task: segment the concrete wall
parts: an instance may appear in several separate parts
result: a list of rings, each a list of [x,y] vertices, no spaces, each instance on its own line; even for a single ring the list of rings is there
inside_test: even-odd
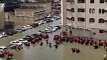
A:
[[[66,30],[66,26],[65,28],[66,24],[66,0],[61,0],[61,25],[63,25],[63,29]]]
[[[30,8],[26,9],[16,9],[15,14],[7,13],[7,15],[5,19],[7,20],[5,21],[13,21],[15,26],[21,26],[31,24],[37,20],[43,18],[48,14],[51,12],[51,5],[52,4],[49,3],[45,4],[43,4],[45,5],[41,4],[40,5],[45,7],[41,9],[28,9]],[[41,13],[41,11],[40,14],[42,15],[40,15],[34,13],[38,11],[38,12],[42,10],[44,9],[47,10]],[[51,4],[49,5],[47,4],[49,4]],[[9,20],[8,18],[9,16]],[[30,5],[31,5],[31,4],[30,3]],[[35,5],[36,5],[36,4],[35,3]]]
[[[2,3],[0,3],[0,29],[1,31],[4,27],[5,18],[4,9],[4,4]]]

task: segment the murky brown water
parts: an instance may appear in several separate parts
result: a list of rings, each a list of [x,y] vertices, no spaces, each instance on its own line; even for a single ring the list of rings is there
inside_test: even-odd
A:
[[[30,47],[29,48],[24,46],[24,49],[21,51],[13,51],[15,50],[12,51],[14,54],[13,60],[64,60],[62,59],[63,57],[63,48],[62,50],[63,46],[60,46],[59,49],[55,50],[55,48],[53,47],[54,48],[49,48],[48,44],[47,46],[44,40],[43,43],[44,41],[44,46],[40,47],[42,46],[39,46],[39,42],[37,45],[33,45]],[[59,24],[60,21],[59,20],[52,23],[49,23],[45,25],[41,25],[41,26],[31,30],[26,31],[22,33],[19,33],[13,36],[11,36],[4,38],[0,39],[1,41],[0,42],[0,46],[4,45],[2,46],[4,46],[8,45],[10,41],[18,39],[23,37],[29,34],[31,34],[35,33],[39,30],[45,29],[48,25],[55,24],[55,25]],[[52,39],[53,35],[55,34],[59,34],[60,31],[56,31],[58,32],[55,32],[51,34],[50,33],[50,37],[49,42],[50,42],[54,45],[54,43]]]
[[[102,55],[106,53],[103,48],[98,49],[96,50],[89,46],[87,47],[88,46],[83,46],[78,44],[74,44],[66,43],[62,45],[56,50],[54,47],[50,48],[49,47],[45,42],[46,41],[42,41],[44,42],[44,46],[39,46],[39,43],[35,45],[29,46],[31,47],[25,47],[24,45],[24,49],[20,51],[16,51],[12,50],[12,51],[14,54],[13,60],[100,60],[104,59],[102,57]],[[16,34],[16,35],[0,39],[0,46],[4,45],[2,46],[4,46],[8,45],[10,41],[18,39],[27,35],[28,34],[36,33],[39,29],[40,30],[44,29],[48,26],[46,25],[56,24],[59,22],[55,22],[53,23],[48,23],[50,24],[43,25],[37,28],[30,30],[29,30],[25,32]],[[72,53],[71,50],[72,47],[76,48],[80,48],[81,50],[80,54]],[[51,34],[50,35],[49,42],[53,43],[51,44],[54,45],[54,43],[52,39],[53,35],[55,34],[59,34],[60,31],[56,31],[58,32],[55,32]]]
[[[98,48],[100,49],[95,49],[91,46],[82,45],[80,44],[74,43],[70,44],[72,43],[66,43],[68,44],[64,44],[64,60],[103,60],[103,55],[107,53],[106,52],[104,48],[102,47]],[[71,50],[71,48],[79,48],[81,52],[79,53],[73,53]]]

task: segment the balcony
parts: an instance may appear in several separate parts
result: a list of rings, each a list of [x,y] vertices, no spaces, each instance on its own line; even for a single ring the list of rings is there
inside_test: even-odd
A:
[[[68,20],[75,21],[74,17],[69,18],[71,17],[67,17],[66,19]]]
[[[72,5],[74,2],[74,0],[67,0],[68,3],[69,1]]]
[[[76,9],[72,8],[71,9],[67,9],[65,10],[72,12],[76,12],[74,10]]]

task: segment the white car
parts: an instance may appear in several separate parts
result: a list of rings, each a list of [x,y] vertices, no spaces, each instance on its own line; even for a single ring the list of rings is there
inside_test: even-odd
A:
[[[4,46],[0,46],[0,49],[6,49],[6,47]]]
[[[33,27],[29,25],[26,25],[27,30],[28,29],[32,29]]]
[[[4,49],[8,49],[4,46],[0,46],[0,51],[3,51]]]
[[[44,24],[47,22],[43,20],[42,20],[38,22],[39,25]]]
[[[4,37],[2,36],[4,35],[0,34],[0,38]]]
[[[27,29],[27,27],[26,26],[22,26],[22,31],[26,31]]]
[[[10,44],[15,45],[22,45],[22,43],[17,40],[15,41],[11,41]]]
[[[57,19],[51,18],[51,20],[55,21]]]
[[[27,43],[28,41],[23,39],[23,38],[16,40],[20,43]]]
[[[44,32],[51,33],[52,33],[51,27],[50,29],[49,27],[45,29]]]
[[[49,18],[51,17],[51,16],[50,14],[45,17]]]
[[[19,28],[13,30],[17,31],[15,32],[22,32],[22,29],[17,29]]]
[[[57,30],[57,27],[53,27],[52,30],[53,32]]]

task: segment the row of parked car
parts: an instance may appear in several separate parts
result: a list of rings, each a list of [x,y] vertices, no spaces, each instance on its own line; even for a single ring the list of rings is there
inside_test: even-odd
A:
[[[59,26],[55,26],[49,25],[51,26],[47,26],[49,27],[42,31],[41,30],[36,33],[37,34],[26,35],[26,37],[20,39],[14,40],[16,41],[12,41],[9,43],[13,46],[18,45],[22,46],[22,44],[25,44],[30,41],[35,37],[41,36],[39,37],[43,38],[41,37],[46,36],[45,34],[54,32],[62,28]],[[39,40],[41,40],[40,38]]]
[[[0,38],[6,37],[12,35],[13,35],[20,32],[26,31],[26,30],[34,28],[40,25],[44,24],[55,21],[56,20],[60,19],[60,17],[58,16],[53,16],[49,15],[47,16],[43,19],[39,21],[35,22],[34,23],[30,25],[20,26],[13,29],[10,29],[6,30],[0,34]],[[55,30],[59,27],[53,27],[53,30]]]
[[[10,42],[9,47],[9,48],[14,49],[17,47],[15,46],[21,46],[25,45],[26,46],[30,46],[30,44],[36,44],[34,43],[39,42],[43,39],[45,39],[49,38],[49,35],[46,33],[35,33],[37,34],[26,35],[26,37],[12,41]]]

